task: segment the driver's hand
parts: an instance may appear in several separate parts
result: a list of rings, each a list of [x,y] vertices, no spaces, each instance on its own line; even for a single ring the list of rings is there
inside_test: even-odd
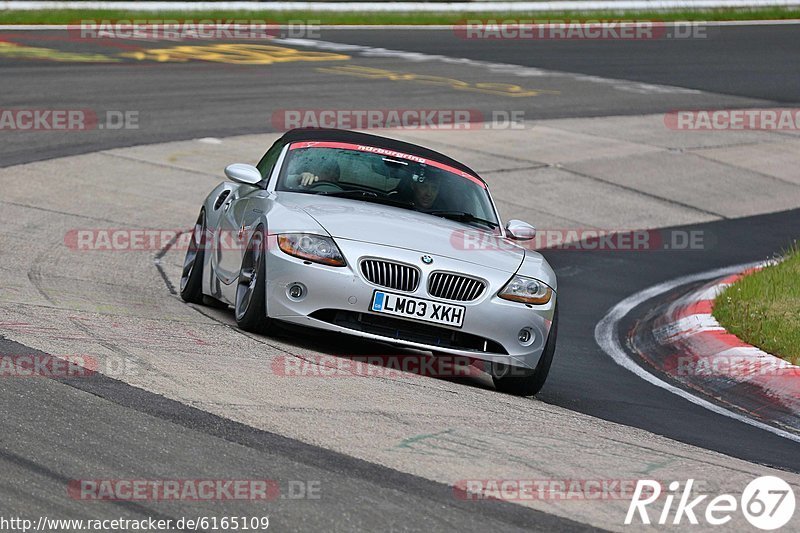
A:
[[[319,177],[309,172],[303,172],[300,176],[300,186],[307,187],[318,181],[319,181]]]

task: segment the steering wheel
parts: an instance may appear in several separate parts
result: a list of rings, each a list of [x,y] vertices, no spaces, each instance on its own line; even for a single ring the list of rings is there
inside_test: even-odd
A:
[[[335,182],[325,181],[316,181],[305,188],[309,189],[325,191],[324,186],[329,191],[341,191],[345,189]]]

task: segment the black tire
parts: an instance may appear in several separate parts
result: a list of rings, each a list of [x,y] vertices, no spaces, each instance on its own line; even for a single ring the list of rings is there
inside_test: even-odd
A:
[[[518,375],[522,370],[518,368],[506,366],[491,374],[496,390],[505,393],[520,396],[532,396],[538,393],[544,385],[548,376],[555,352],[557,340],[558,310],[557,305],[548,339],[536,369],[525,375]]]
[[[185,302],[203,304],[202,284],[204,257],[204,253],[207,241],[205,218],[205,211],[201,210],[193,230],[193,234],[188,246],[184,262],[180,283],[180,296]]]
[[[263,227],[259,226],[253,234],[243,256],[241,269],[237,285],[235,303],[235,316],[237,324],[243,330],[255,333],[268,333],[272,321],[266,315],[266,271],[265,267],[266,259],[266,240]]]

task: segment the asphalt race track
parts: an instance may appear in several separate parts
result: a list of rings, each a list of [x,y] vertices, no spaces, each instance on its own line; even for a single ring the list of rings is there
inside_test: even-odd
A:
[[[63,31],[2,31],[0,53],[0,108],[91,109],[101,118],[109,111],[135,111],[138,127],[71,132],[0,130],[0,181],[3,191],[0,236],[0,354],[83,353],[95,346],[145,365],[146,375],[81,379],[1,379],[3,415],[0,424],[0,509],[3,515],[89,518],[266,515],[279,531],[351,530],[540,530],[621,529],[625,503],[467,501],[454,496],[453,481],[478,478],[628,479],[650,475],[665,479],[707,478],[712,485],[776,471],[796,487],[800,476],[800,443],[707,410],[646,382],[616,364],[595,342],[594,327],[617,302],[652,285],[690,274],[763,260],[788,247],[800,231],[800,181],[796,178],[797,131],[751,135],[742,142],[692,141],[643,149],[641,157],[682,157],[702,144],[705,165],[721,164],[721,150],[753,150],[753,159],[708,172],[701,170],[708,201],[680,195],[680,167],[663,166],[651,182],[617,183],[616,174],[648,173],[616,153],[639,157],[633,144],[644,128],[663,128],[662,114],[678,109],[800,106],[799,26],[712,27],[706,39],[640,42],[467,42],[444,30],[326,30],[311,40],[280,39],[272,45],[330,56],[248,64],[160,52],[185,43],[75,40]],[[221,175],[222,161],[257,160],[280,128],[275,119],[286,109],[453,109],[477,110],[485,118],[504,111],[518,111],[530,127],[519,131],[396,132],[452,154],[482,172],[509,210],[539,209],[535,189],[514,190],[526,172],[571,172],[592,182],[604,196],[584,198],[579,188],[565,185],[533,225],[558,228],[576,220],[571,203],[593,204],[589,227],[643,227],[705,235],[702,250],[598,251],[551,250],[544,253],[558,274],[561,319],[556,357],[547,385],[534,400],[502,396],[486,380],[370,379],[281,382],[258,374],[275,355],[386,353],[386,348],[368,343],[283,334],[273,339],[237,334],[229,312],[184,305],[172,292],[182,253],[168,250],[146,254],[77,255],[64,249],[64,232],[81,227],[189,227],[202,198]],[[68,497],[65,486],[73,479],[246,479],[276,479],[284,492],[294,482],[318,483],[322,498],[281,498],[271,502],[87,502]],[[608,142],[607,130],[619,130],[604,162],[573,168],[566,162],[523,157],[539,128],[591,145]],[[742,180],[765,179],[742,197],[722,176],[728,171]],[[75,293],[120,306],[123,311],[94,309]],[[492,152],[521,138],[514,160]],[[624,209],[601,209],[626,194]]]
[[[683,108],[689,103],[696,107],[744,106],[796,102],[800,71],[792,56],[800,38],[795,26],[745,28],[733,27],[709,29],[707,39],[682,41],[612,42],[525,42],[465,41],[449,31],[347,30],[321,30],[320,40],[502,63],[512,67],[498,71],[485,67],[486,81],[511,83],[554,92],[569,87],[558,98],[500,99],[486,97],[483,93],[458,92],[460,105],[471,108],[523,110],[530,119],[654,113]],[[272,110],[308,107],[308,93],[331,108],[354,109],[365,104],[364,98],[380,98],[380,103],[400,108],[450,105],[452,93],[440,88],[374,81],[381,96],[368,89],[358,92],[343,90],[358,80],[317,71],[305,63],[284,63],[279,71],[205,63],[189,63],[176,70],[175,63],[129,62],[99,66],[91,64],[24,62],[1,54],[0,64],[6,74],[0,82],[6,105],[51,105],[52,91],[57,90],[62,105],[90,102],[95,109],[139,109],[142,123],[139,130],[127,130],[86,140],[59,140],[46,133],[47,142],[32,142],[27,133],[4,142],[2,164],[6,165],[124,145],[211,136],[221,137],[270,130],[269,118]],[[0,39],[32,47],[101,52],[112,55],[141,47],[158,48],[154,43],[74,40],[65,32],[8,32],[1,34]],[[360,59],[368,67],[449,76],[459,72],[457,65],[444,66],[424,61],[399,61],[390,58]],[[606,83],[581,82],[573,77],[520,76],[521,66],[636,82],[623,91],[609,91]],[[686,91],[637,91],[637,83],[672,85]],[[63,72],[70,71],[70,84],[63,84]],[[695,91],[710,91],[713,97]],[[688,53],[694,59],[686,65]]]

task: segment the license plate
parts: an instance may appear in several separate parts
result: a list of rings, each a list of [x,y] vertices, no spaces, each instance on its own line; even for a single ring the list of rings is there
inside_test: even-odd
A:
[[[423,299],[379,291],[375,291],[370,309],[374,312],[388,314],[410,319],[456,327],[462,327],[465,314],[465,307],[447,304]]]

